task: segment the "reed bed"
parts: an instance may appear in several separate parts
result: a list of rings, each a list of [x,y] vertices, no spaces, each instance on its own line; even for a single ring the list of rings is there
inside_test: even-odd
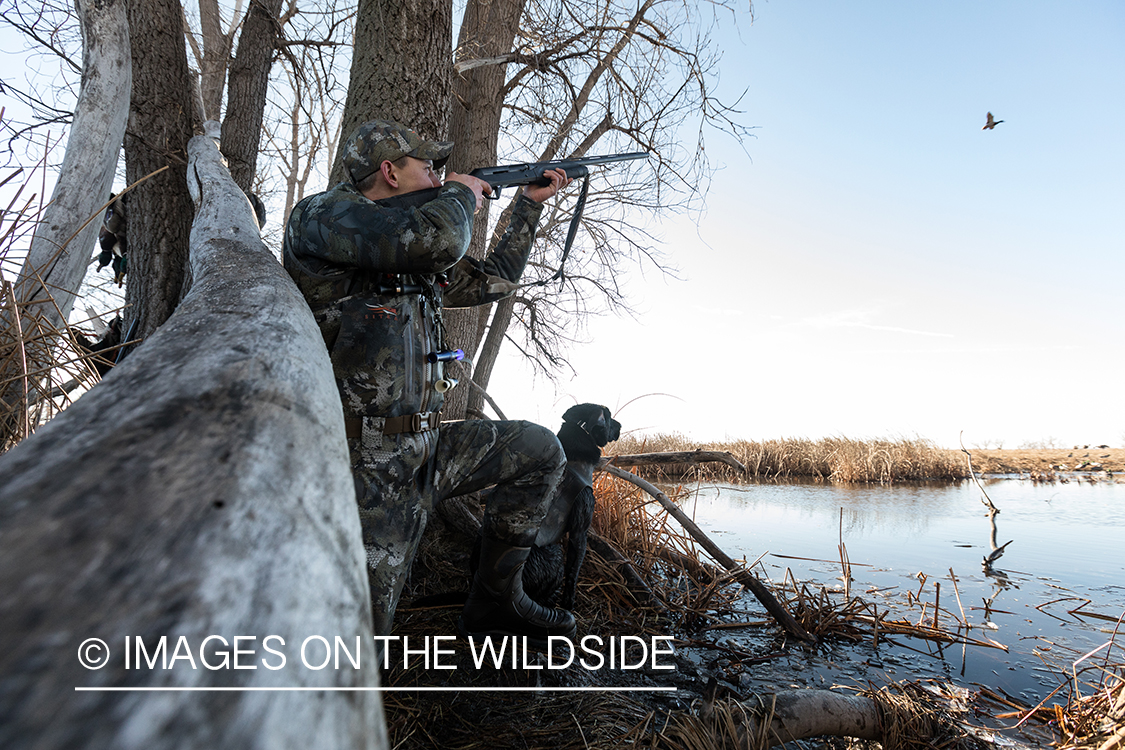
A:
[[[642,473],[649,478],[734,482],[750,480],[769,480],[801,477],[833,482],[890,483],[911,480],[951,480],[968,478],[968,469],[960,451],[944,449],[924,438],[858,440],[845,437],[834,437],[817,440],[798,438],[757,441],[740,440],[722,443],[700,443],[675,433],[641,437],[625,437],[607,447],[608,455],[625,455],[660,452],[704,450],[728,452],[748,469],[744,476],[724,464],[680,465],[641,468]]]

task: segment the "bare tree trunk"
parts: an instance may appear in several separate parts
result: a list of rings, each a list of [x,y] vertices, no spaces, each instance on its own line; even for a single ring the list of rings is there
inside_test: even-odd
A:
[[[83,72],[77,107],[69,133],[66,152],[52,198],[36,231],[16,287],[21,301],[46,298],[44,283],[64,317],[69,314],[79,286],[84,278],[101,224],[100,207],[108,201],[128,116],[132,72],[129,35],[124,0],[82,0],[78,5],[84,44]],[[57,319],[52,322],[57,326],[63,321]]]
[[[264,112],[268,90],[272,58],[280,28],[279,22],[282,0],[258,0],[251,3],[242,27],[236,56],[230,65],[227,109],[222,128],[222,153],[227,159],[231,175],[237,185],[248,194],[253,188]]]
[[[343,147],[358,125],[373,119],[382,118],[394,120],[413,128],[425,138],[443,138],[448,128],[451,66],[452,16],[452,0],[358,0],[355,40],[347,99],[342,117],[341,138],[333,164],[330,183],[344,180],[341,159]]]
[[[192,84],[188,72],[181,8],[177,0],[139,0],[127,4],[132,51],[133,83],[128,131],[125,138],[126,178],[130,184],[162,167],[172,167],[139,185],[129,197],[128,222],[128,267],[126,332],[134,321],[138,322],[133,338],[145,338],[169,318],[184,293],[192,209],[186,186],[186,144],[193,134]]]
[[[9,289],[10,315],[16,315],[17,304],[30,312],[18,327],[13,317],[0,321],[0,331],[44,332],[62,329],[86,272],[100,225],[101,207],[108,200],[128,115],[131,78],[130,43],[123,0],[88,1],[79,2],[79,16],[84,44],[83,70],[80,92],[59,177],[51,200],[45,209],[14,289]],[[42,369],[52,361],[51,350],[61,342],[48,338],[26,348],[23,374],[15,366],[16,358],[0,366],[0,381]],[[23,378],[0,388],[0,402],[16,408],[4,408],[5,420],[21,420],[27,407]],[[16,431],[6,424],[0,427],[0,446]],[[36,304],[53,297],[53,303]]]
[[[793,741],[822,736],[846,737],[877,742],[888,748],[921,747],[953,747],[982,744],[972,739],[966,742],[966,731],[956,720],[936,714],[927,699],[913,699],[909,691],[891,687],[861,695],[846,695],[826,690],[789,690],[758,696],[753,700],[705,702],[698,717],[676,717],[663,733],[672,740],[683,739],[692,746],[751,748],[761,750]]]
[[[886,741],[883,713],[876,701],[868,697],[843,695],[825,690],[793,690],[779,692],[772,696],[764,697],[765,706],[745,701],[741,704],[746,713],[739,714],[741,729],[738,747],[753,747],[763,750],[786,742],[825,735],[879,741]]]
[[[514,296],[509,296],[495,304],[488,331],[480,347],[476,357],[473,378],[481,390],[468,392],[467,413],[482,411],[484,402],[483,395],[487,390],[495,364],[514,310],[515,300]]]
[[[202,49],[197,52],[201,76],[200,87],[205,116],[208,120],[218,120],[220,116],[224,86],[232,48],[236,21],[241,12],[242,0],[236,0],[230,28],[223,30],[222,15],[217,0],[199,0],[200,24],[202,35]]]
[[[340,403],[319,331],[299,292],[259,239],[249,206],[220,165],[213,141],[193,139],[191,178],[203,196],[192,237],[193,288],[170,320],[139,350],[82,399],[0,460],[0,625],[5,644],[0,659],[0,746],[7,748],[386,748],[387,742],[378,692],[78,692],[77,688],[370,688],[378,685],[368,587]],[[169,669],[125,662],[126,638],[141,639],[152,654],[161,636],[168,636],[166,655],[172,655],[182,635],[196,660],[208,635],[224,638],[206,650],[210,664],[222,664],[218,650],[243,649],[242,668],[193,669],[182,652]],[[354,653],[358,639],[361,668],[306,669],[300,651],[308,636],[340,637]],[[108,664],[96,671],[79,666],[79,645],[97,637],[108,647]]]
[[[507,64],[492,64],[463,68],[471,61],[498,57],[511,51],[527,0],[469,0],[464,12],[458,38],[457,57],[462,70],[454,76],[450,135],[456,146],[448,164],[448,170],[463,172],[497,163],[498,137],[503,110]],[[477,353],[484,335],[492,306],[449,310],[445,317],[447,336],[451,346],[463,349],[479,365]],[[482,396],[465,388],[448,392],[442,410],[451,419],[463,418],[473,409],[480,410],[483,404]],[[490,203],[486,203],[475,219],[475,229],[468,253],[473,257],[482,258],[497,239],[487,234]],[[488,374],[482,383],[475,368],[472,376],[482,387],[486,387]],[[490,375],[492,362],[488,362],[487,370]]]

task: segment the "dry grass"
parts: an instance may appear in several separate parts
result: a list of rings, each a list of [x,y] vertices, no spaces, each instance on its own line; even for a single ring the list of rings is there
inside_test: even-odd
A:
[[[805,477],[834,482],[866,482],[889,483],[907,480],[946,480],[967,478],[968,468],[960,451],[943,449],[923,438],[905,438],[861,441],[842,437],[813,440],[796,438],[760,441],[741,440],[725,443],[697,443],[676,433],[638,438],[626,437],[608,446],[607,454],[624,455],[655,452],[705,450],[729,452],[747,468],[747,475],[741,476],[733,469],[721,464],[709,464],[697,467],[679,466],[643,469],[645,475],[659,479],[680,478],[693,480],[734,482],[746,479],[771,479]]]
[[[32,177],[26,177],[0,218],[0,454],[24,439],[99,380],[92,361],[95,356],[80,348],[75,339],[75,328],[65,323],[53,323],[64,318],[48,288],[44,294],[38,269],[21,268],[24,255],[43,212],[42,201],[35,195]],[[23,171],[18,169],[0,180],[0,185],[14,184]],[[113,359],[116,351],[107,348],[101,355]]]

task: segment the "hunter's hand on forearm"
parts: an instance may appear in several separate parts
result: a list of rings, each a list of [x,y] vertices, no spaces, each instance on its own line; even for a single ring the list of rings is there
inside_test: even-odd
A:
[[[524,195],[534,202],[541,203],[557,194],[557,192],[569,184],[570,180],[562,169],[546,170],[543,175],[551,181],[550,185],[544,186],[535,185],[529,186],[524,190]]]
[[[491,194],[492,188],[488,183],[476,177],[470,175],[451,172],[447,176],[445,182],[457,182],[465,185],[473,191],[476,201],[475,211],[480,209],[484,200],[483,196]]]

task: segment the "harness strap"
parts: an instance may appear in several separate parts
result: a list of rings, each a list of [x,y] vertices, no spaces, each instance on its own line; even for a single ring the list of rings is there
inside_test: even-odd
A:
[[[405,433],[417,433],[437,430],[441,422],[441,411],[433,411],[383,418],[383,424],[382,435],[389,435]],[[345,418],[345,431],[347,439],[358,439],[362,437],[363,423],[363,417]]]

